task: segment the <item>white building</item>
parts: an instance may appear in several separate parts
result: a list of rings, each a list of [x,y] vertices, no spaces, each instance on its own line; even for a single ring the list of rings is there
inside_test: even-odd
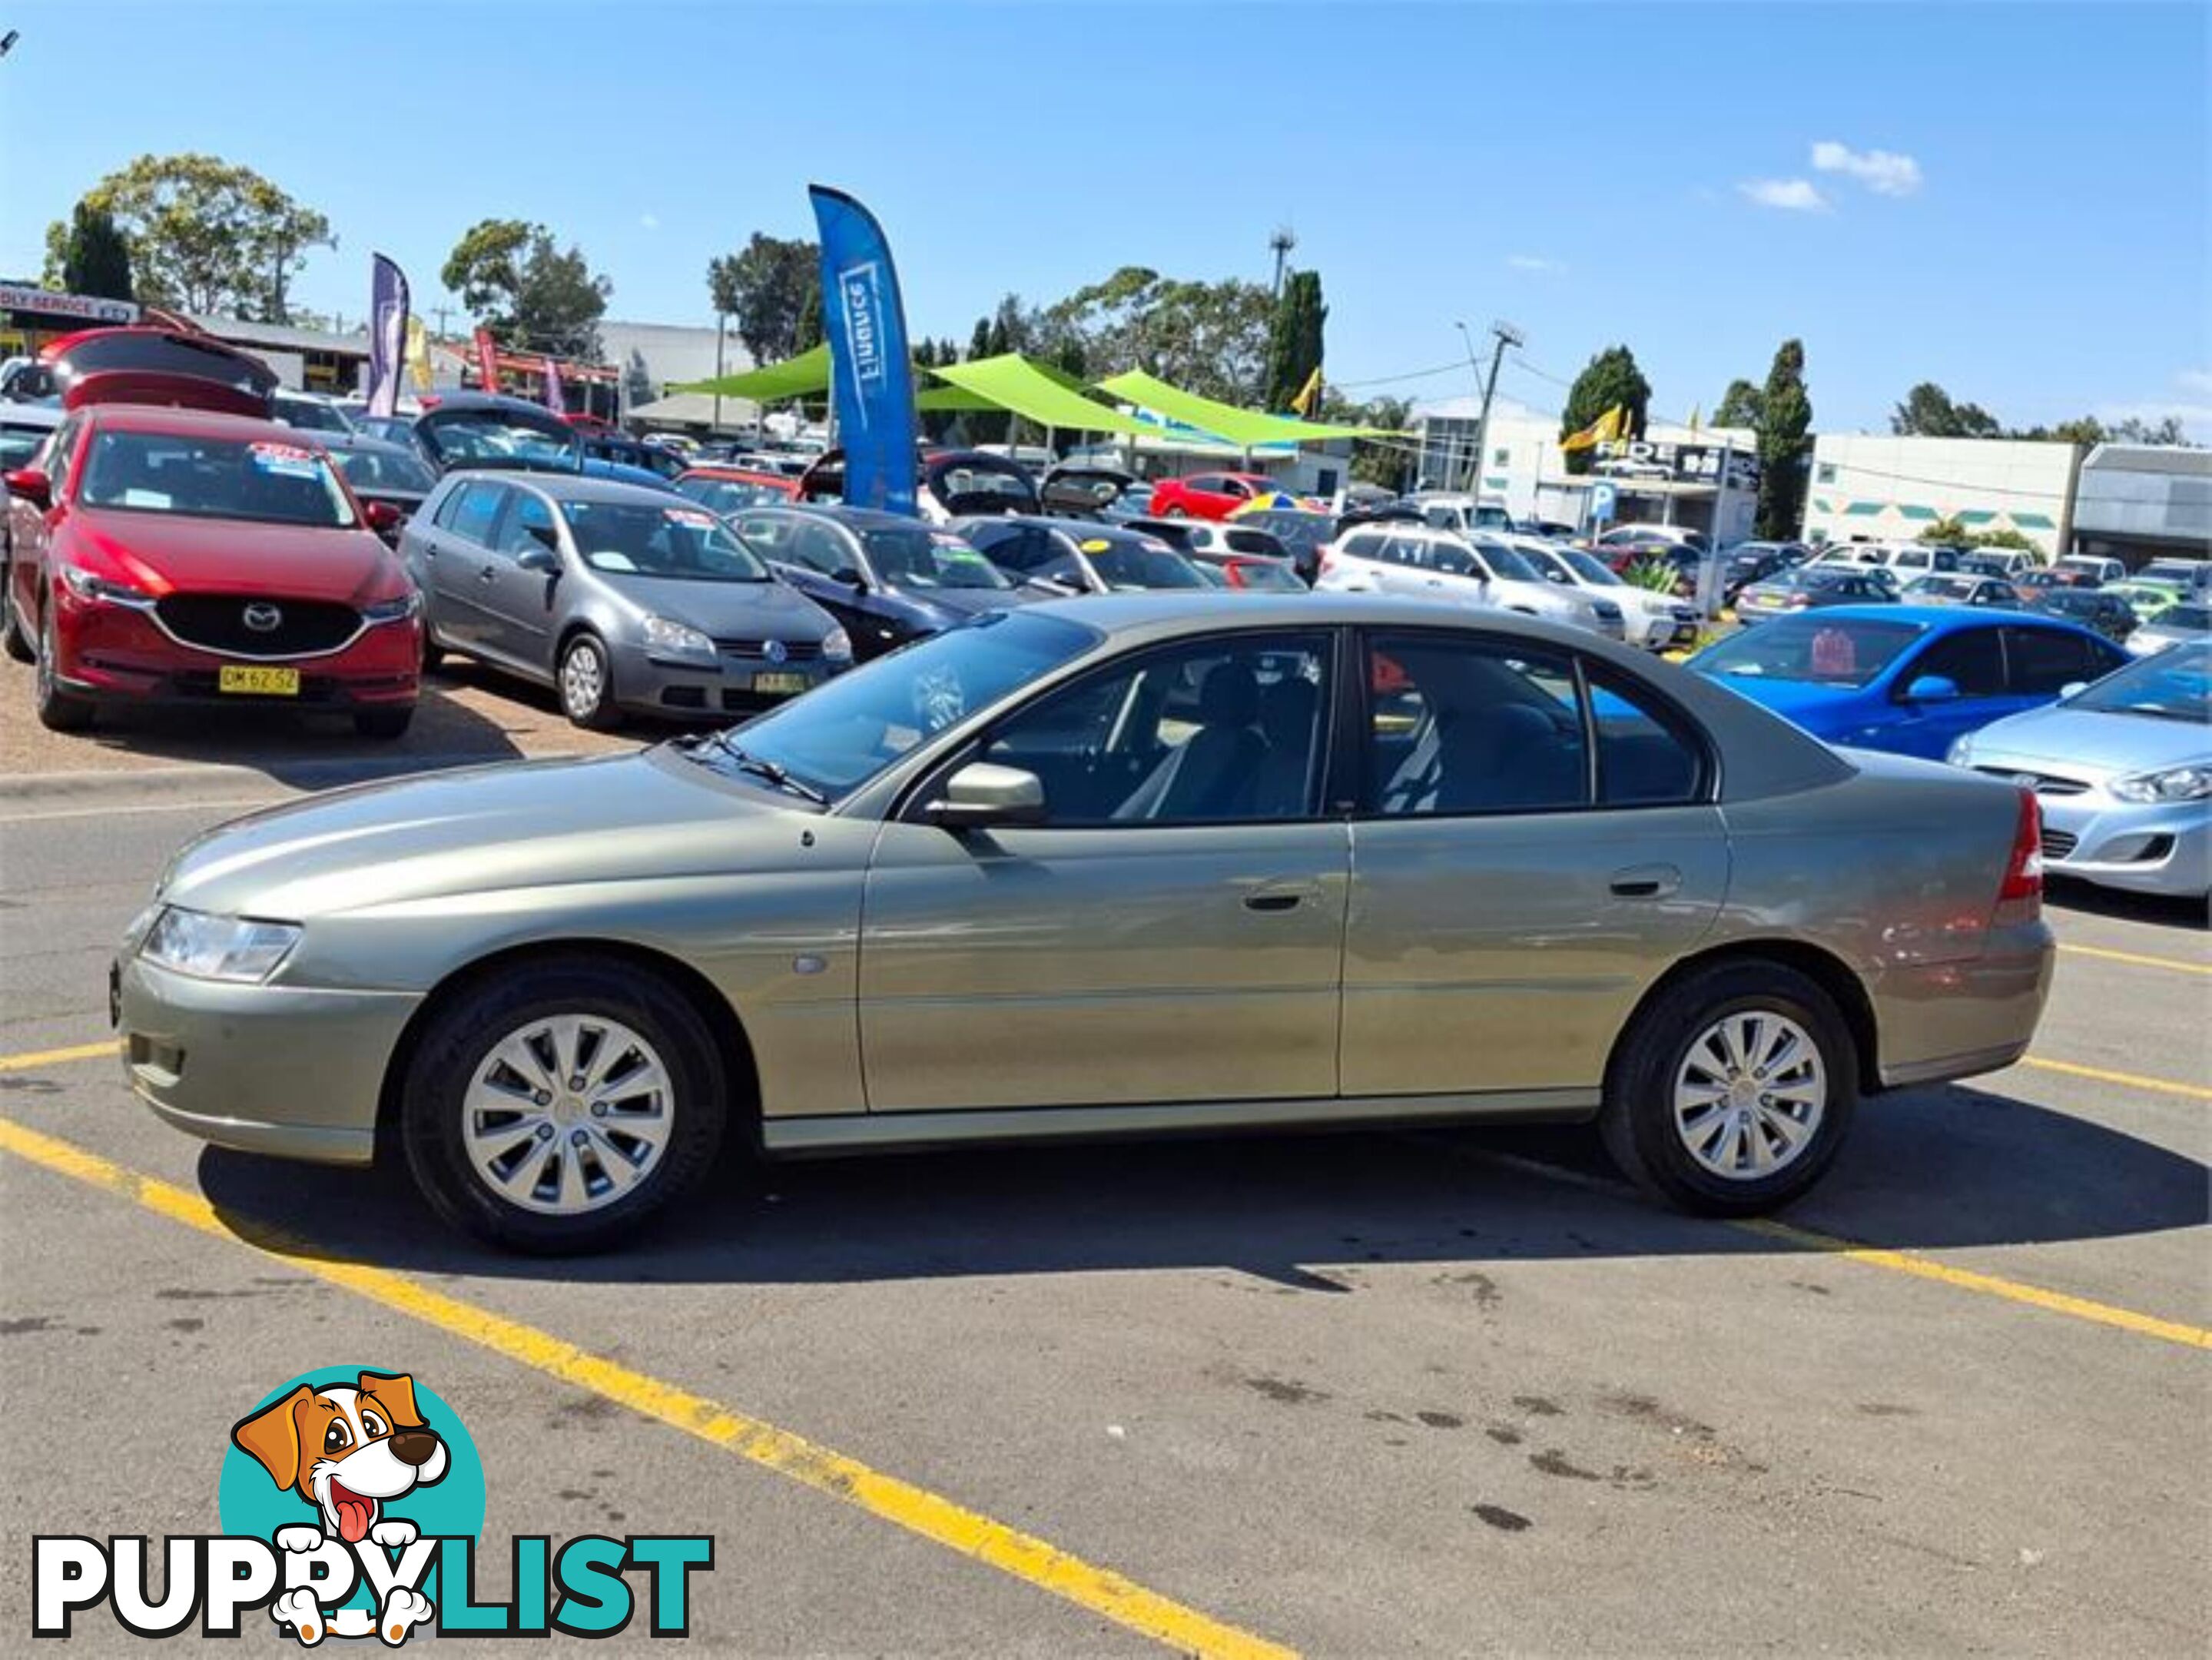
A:
[[[2081,464],[2072,524],[2074,552],[2123,558],[2135,569],[2159,556],[2205,557],[2212,554],[2212,449],[2106,443],[2097,446]]]
[[[1517,520],[1553,522],[1583,529],[1591,524],[1595,486],[1610,484],[1613,502],[1610,522],[1656,522],[1694,526],[1723,546],[1750,537],[1757,500],[1756,439],[1747,429],[1690,428],[1656,422],[1636,443],[1608,447],[1593,456],[1588,471],[1570,473],[1558,418],[1502,397],[1493,401],[1479,483],[1471,485],[1471,450],[1480,416],[1480,399],[1466,397],[1425,404],[1413,416],[1418,480],[1431,488],[1473,493],[1498,502]]]
[[[2078,446],[2049,441],[1859,435],[1820,435],[1816,440],[1803,526],[1808,541],[1910,541],[1938,520],[1956,520],[1970,532],[2014,529],[2049,558],[2069,550],[2073,502],[2082,453]]]

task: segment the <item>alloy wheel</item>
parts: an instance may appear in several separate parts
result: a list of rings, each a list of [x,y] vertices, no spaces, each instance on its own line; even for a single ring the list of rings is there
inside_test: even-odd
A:
[[[462,1138],[471,1168],[491,1191],[520,1208],[545,1215],[574,1216],[598,1210],[621,1200],[653,1173],[668,1147],[677,1106],[671,1073],[653,1045],[632,1028],[604,1016],[575,1014],[536,1018],[512,1031],[489,1049],[474,1070],[462,1100]]]
[[[571,648],[563,659],[561,672],[561,692],[565,711],[574,720],[584,720],[597,712],[605,696],[605,665],[596,647],[580,641]]]
[[[1827,1071],[1817,1042],[1796,1021],[1769,1010],[1735,1011],[1713,1022],[1690,1044],[1675,1073],[1672,1113],[1680,1142],[1703,1170],[1731,1182],[1763,1181],[1793,1164],[1814,1142],[1828,1104]]]

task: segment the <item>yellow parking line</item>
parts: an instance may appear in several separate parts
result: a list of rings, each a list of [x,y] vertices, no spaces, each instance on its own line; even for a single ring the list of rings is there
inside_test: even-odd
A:
[[[122,1166],[75,1146],[0,1117],[0,1150],[125,1198],[159,1215],[284,1262],[286,1265],[632,1410],[1012,1576],[1182,1653],[1249,1660],[1285,1660],[1295,1651],[1214,1619],[976,1511],[781,1428],[584,1350],[549,1333],[439,1292],[403,1274],[362,1264],[337,1262],[282,1249],[240,1239],[197,1193]]]
[[[2203,976],[2212,976],[2212,962],[2195,962],[2094,946],[2062,944],[2057,948],[2061,954],[2079,956]]]
[[[2157,1317],[1985,1274],[1959,1268],[1912,1254],[1872,1246],[1768,1219],[1747,1219],[1731,1225],[1743,1231],[1890,1270],[2191,1347],[2212,1350],[2212,1329]]]
[[[70,1063],[114,1055],[118,1049],[117,1041],[110,1040],[103,1043],[0,1056],[0,1073],[32,1070],[44,1066]]]
[[[2212,1100],[2212,1087],[2029,1055],[2018,1064],[2030,1067],[2145,1091],[2203,1100]]]

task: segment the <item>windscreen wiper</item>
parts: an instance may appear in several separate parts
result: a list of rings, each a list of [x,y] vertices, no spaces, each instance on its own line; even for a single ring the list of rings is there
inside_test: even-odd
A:
[[[792,775],[781,764],[752,755],[733,743],[726,733],[716,733],[708,741],[727,757],[738,772],[761,778],[774,787],[822,806],[830,806],[830,799],[824,793]]]

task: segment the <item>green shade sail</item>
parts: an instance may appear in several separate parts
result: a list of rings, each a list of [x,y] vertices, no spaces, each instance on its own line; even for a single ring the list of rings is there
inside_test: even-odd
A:
[[[1385,435],[1382,429],[1352,426],[1328,425],[1250,411],[1182,391],[1140,371],[1131,371],[1097,383],[1099,389],[1135,405],[1216,435],[1238,447],[1316,442],[1326,440]],[[1146,430],[1158,436],[1158,427],[1147,426]]]
[[[958,364],[933,366],[928,372],[958,389],[986,399],[986,406],[1005,409],[1041,426],[1057,430],[1158,435],[1158,425],[1141,422],[1071,389],[1057,374],[1046,372],[1016,352]]]
[[[674,386],[670,390],[745,398],[765,403],[826,394],[830,383],[831,361],[830,347],[825,342],[783,362],[732,374]]]
[[[987,397],[954,386],[929,386],[919,392],[915,399],[917,410],[925,413],[966,412],[994,410],[1002,407]],[[933,367],[928,373],[935,373]]]

